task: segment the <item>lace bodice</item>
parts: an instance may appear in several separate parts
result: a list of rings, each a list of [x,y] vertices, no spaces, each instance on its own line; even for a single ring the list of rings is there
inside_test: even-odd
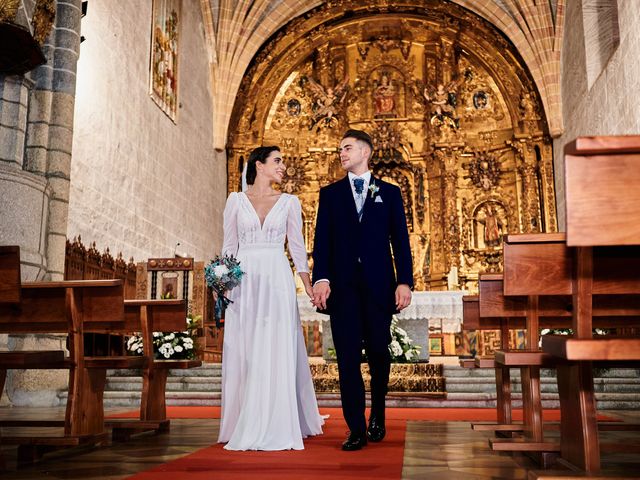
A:
[[[228,197],[224,212],[224,237],[222,253],[227,254],[237,255],[240,250],[255,247],[262,247],[266,245],[280,246],[284,248],[285,239],[288,239],[288,249],[298,273],[309,272],[306,250],[302,233],[302,225],[301,206],[297,196],[283,193],[268,213],[261,226],[259,217],[245,193],[232,192]]]

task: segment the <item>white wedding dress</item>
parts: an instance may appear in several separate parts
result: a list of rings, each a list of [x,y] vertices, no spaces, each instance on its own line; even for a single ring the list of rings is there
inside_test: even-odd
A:
[[[319,414],[300,323],[293,274],[284,250],[285,237],[297,272],[308,272],[307,256],[302,233],[301,207],[297,197],[283,193],[267,215],[262,226],[254,208],[245,194],[233,192],[228,198],[224,213],[224,235],[223,254],[233,254],[239,259],[241,268],[245,272],[240,285],[230,292],[229,297],[233,302],[227,308],[225,318],[222,371],[222,417],[218,442],[228,442],[224,448],[230,450],[304,450],[303,437],[322,433],[323,418]]]

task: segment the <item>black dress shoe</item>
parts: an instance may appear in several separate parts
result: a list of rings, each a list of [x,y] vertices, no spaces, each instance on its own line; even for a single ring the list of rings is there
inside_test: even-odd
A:
[[[375,415],[370,416],[369,424],[367,430],[367,438],[372,442],[378,442],[382,441],[385,436],[386,432],[385,425],[383,417],[379,417]]]
[[[363,449],[361,448],[367,444],[367,437],[363,434],[359,434],[349,433],[347,439],[343,442],[342,446],[342,450],[347,451],[353,451]]]

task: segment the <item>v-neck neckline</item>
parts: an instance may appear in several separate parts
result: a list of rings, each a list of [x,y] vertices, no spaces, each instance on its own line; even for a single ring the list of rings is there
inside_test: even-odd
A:
[[[277,200],[269,210],[265,216],[263,221],[261,223],[260,217],[258,213],[250,199],[246,193],[247,192],[241,192],[244,196],[249,204],[254,214],[257,219],[260,226],[260,230],[262,231],[265,224],[269,216],[274,209],[278,204],[285,193],[281,193]]]

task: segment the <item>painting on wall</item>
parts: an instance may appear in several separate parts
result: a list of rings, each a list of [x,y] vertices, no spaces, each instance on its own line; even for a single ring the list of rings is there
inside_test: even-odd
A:
[[[444,355],[443,335],[441,334],[429,335],[429,351],[430,355]]]
[[[150,96],[163,112],[169,116],[174,123],[176,122],[178,103],[178,56],[180,9],[181,0],[153,0],[152,13],[153,18],[152,23],[151,56],[150,63]]]

